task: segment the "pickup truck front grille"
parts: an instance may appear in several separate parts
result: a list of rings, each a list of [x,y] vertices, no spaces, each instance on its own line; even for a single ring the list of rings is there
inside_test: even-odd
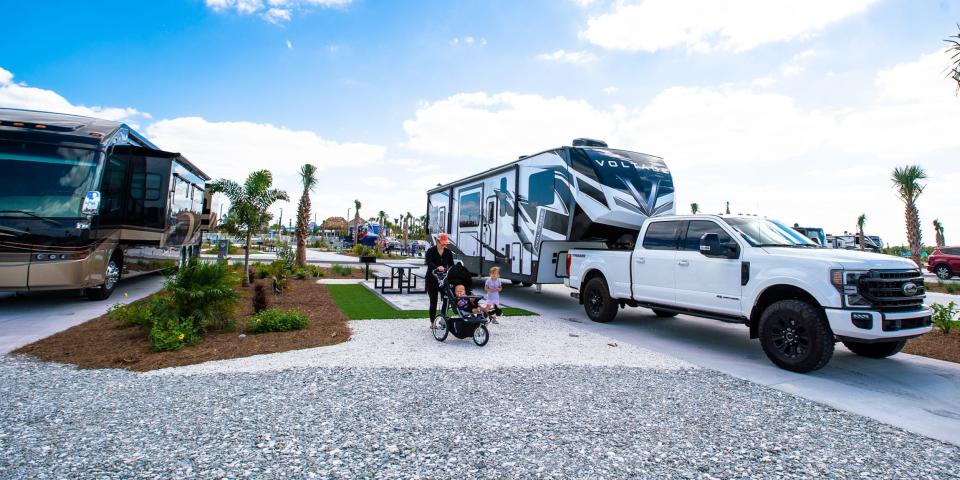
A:
[[[922,275],[919,270],[871,270],[859,277],[858,286],[858,292],[865,299],[870,302],[871,306],[882,311],[905,311],[917,309],[922,307],[925,294],[924,281]]]

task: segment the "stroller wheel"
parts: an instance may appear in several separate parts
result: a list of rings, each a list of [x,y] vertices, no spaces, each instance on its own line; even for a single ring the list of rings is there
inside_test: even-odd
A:
[[[447,338],[449,331],[448,326],[446,320],[442,316],[438,316],[434,321],[433,328],[433,334],[434,338],[438,341],[443,341]]]
[[[484,325],[479,325],[474,332],[473,336],[473,340],[475,344],[482,347],[482,346],[486,345],[489,339],[489,333],[487,327]]]

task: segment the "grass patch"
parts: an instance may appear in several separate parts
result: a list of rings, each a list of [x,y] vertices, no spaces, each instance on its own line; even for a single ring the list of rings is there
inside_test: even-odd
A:
[[[328,284],[327,288],[338,308],[351,320],[380,319],[428,319],[428,312],[424,310],[397,310],[362,285],[354,284]],[[508,307],[503,307],[504,316],[532,316],[538,314],[523,309]]]

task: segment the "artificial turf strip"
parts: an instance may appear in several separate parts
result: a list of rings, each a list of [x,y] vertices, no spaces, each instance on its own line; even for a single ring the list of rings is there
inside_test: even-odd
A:
[[[351,320],[382,319],[425,319],[429,316],[427,310],[398,310],[385,302],[361,284],[327,284],[327,288],[338,308]],[[503,307],[503,316],[530,316],[538,314],[523,309],[508,307]]]

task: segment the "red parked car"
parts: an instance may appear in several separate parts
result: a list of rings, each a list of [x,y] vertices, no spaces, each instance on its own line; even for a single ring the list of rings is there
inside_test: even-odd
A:
[[[936,274],[938,278],[946,280],[954,276],[960,276],[960,245],[953,247],[938,247],[932,254],[928,256],[928,263],[927,267],[928,271]]]

